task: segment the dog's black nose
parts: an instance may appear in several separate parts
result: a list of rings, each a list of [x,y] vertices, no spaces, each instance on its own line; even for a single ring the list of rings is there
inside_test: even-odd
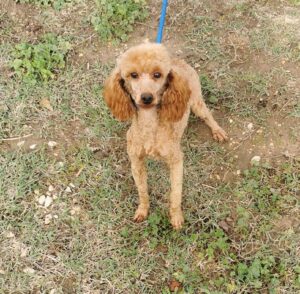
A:
[[[153,99],[153,95],[150,93],[145,93],[141,94],[141,99],[143,102],[143,103],[147,105],[152,103]]]

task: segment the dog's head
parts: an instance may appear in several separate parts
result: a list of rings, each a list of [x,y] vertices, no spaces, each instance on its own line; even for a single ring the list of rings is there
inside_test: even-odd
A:
[[[147,43],[132,48],[128,50],[119,58],[116,68],[108,78],[105,84],[104,91],[104,97],[107,104],[116,118],[120,120],[129,120],[139,108],[148,109],[156,107],[159,113],[161,119],[169,121],[177,121],[181,119],[186,109],[190,93],[187,81],[172,70],[170,57],[165,47],[161,44]]]

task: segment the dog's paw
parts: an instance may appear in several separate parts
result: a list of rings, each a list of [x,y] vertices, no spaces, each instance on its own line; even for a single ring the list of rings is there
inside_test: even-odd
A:
[[[134,221],[137,222],[141,222],[147,218],[148,212],[148,208],[138,207],[138,208],[135,213],[134,217]]]
[[[181,229],[184,222],[183,214],[182,213],[181,209],[174,212],[175,211],[171,212],[170,213],[171,223],[174,229],[177,230]]]
[[[226,141],[228,140],[228,136],[226,132],[221,128],[219,128],[215,130],[212,130],[212,134],[214,139],[217,141],[221,142]]]

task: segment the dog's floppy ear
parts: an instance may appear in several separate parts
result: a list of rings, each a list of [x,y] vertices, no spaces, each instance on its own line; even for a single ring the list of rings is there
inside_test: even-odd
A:
[[[163,120],[171,121],[175,122],[180,120],[185,112],[191,92],[187,81],[175,72],[171,70],[167,78],[167,87],[163,94],[161,104],[160,114],[160,118]]]
[[[105,82],[104,87],[104,98],[113,115],[119,120],[122,121],[129,120],[133,115],[135,111],[134,106],[131,100],[130,94],[126,91],[124,86],[124,82],[118,69],[115,69]]]

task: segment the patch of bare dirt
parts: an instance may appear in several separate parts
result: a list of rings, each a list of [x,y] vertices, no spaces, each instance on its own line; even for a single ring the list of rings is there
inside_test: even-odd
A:
[[[62,152],[62,155],[66,148],[78,146],[82,138],[82,134],[85,133],[85,129],[78,120],[71,122],[63,128],[49,135],[47,135],[47,139],[41,130],[39,125],[31,125],[29,133],[23,136],[17,137],[6,138],[0,139],[0,150],[5,151],[12,151],[20,149],[25,152],[29,152],[34,151],[41,148],[47,147],[54,155],[55,157],[59,157]],[[58,126],[62,124],[57,122]],[[54,142],[53,144],[49,143],[50,142]]]
[[[43,32],[43,26],[38,19],[39,11],[36,6],[28,4],[23,4],[8,0],[5,0],[0,2],[0,9],[3,13],[3,15],[7,20],[3,29],[12,30],[12,32],[10,35],[10,42],[19,42],[24,39],[29,40],[33,42],[38,38],[39,34]]]

